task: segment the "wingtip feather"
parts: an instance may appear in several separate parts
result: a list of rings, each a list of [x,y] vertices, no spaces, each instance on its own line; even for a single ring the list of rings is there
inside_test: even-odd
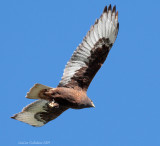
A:
[[[111,11],[112,9],[111,3],[108,8],[108,11]]]
[[[116,6],[115,4],[112,10],[112,13],[116,12]]]
[[[119,31],[119,23],[117,23],[117,28]]]
[[[103,13],[107,13],[107,7],[106,5],[103,11]]]
[[[16,115],[14,115],[11,117],[9,118],[16,119]]]
[[[116,17],[118,18],[118,10],[116,13]]]

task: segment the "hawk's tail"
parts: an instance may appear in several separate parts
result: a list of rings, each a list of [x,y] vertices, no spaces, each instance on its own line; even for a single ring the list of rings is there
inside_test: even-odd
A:
[[[34,85],[27,94],[26,97],[26,98],[33,99],[40,99],[39,94],[41,90],[46,89],[50,89],[52,88],[41,84],[39,84],[38,83]]]

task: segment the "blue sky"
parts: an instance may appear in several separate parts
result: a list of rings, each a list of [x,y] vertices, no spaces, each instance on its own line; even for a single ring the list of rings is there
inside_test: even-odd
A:
[[[132,1],[124,0],[81,0],[77,1],[73,0],[62,1],[44,0],[6,0],[0,2],[0,58],[1,74],[0,79],[1,99],[0,142],[2,146],[20,145],[19,142],[49,142],[45,145],[66,146],[95,146],[99,145],[106,146],[160,146],[160,49],[159,45],[160,23],[159,9],[160,1],[156,0],[149,1],[143,0],[136,0]],[[92,82],[88,91],[88,95],[94,102],[96,108],[77,110],[68,110],[55,120],[40,128],[35,128],[21,122],[11,119],[9,117],[22,110],[22,108],[33,101],[25,98],[26,93],[35,83],[39,83],[50,86],[56,87],[59,82],[63,72],[64,66],[77,46],[81,41],[91,26],[101,14],[105,5],[111,4],[117,6],[119,13],[120,30],[116,41],[106,61]]]

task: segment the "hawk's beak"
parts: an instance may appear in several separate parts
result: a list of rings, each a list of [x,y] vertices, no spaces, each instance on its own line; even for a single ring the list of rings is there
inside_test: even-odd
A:
[[[95,107],[95,106],[92,101],[92,107],[96,108]]]

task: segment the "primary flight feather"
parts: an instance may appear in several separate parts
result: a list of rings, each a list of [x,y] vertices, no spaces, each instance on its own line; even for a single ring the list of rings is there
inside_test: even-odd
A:
[[[39,127],[56,118],[65,111],[70,108],[75,109],[80,109],[85,108],[94,107],[92,100],[88,97],[86,93],[89,86],[93,78],[104,62],[108,54],[116,39],[118,32],[119,28],[118,15],[118,10],[116,13],[116,9],[115,5],[112,9],[111,4],[107,9],[107,5],[100,17],[91,28],[81,43],[74,52],[71,58],[68,62],[64,70],[63,76],[58,86],[54,88],[39,84],[36,84],[31,88],[26,97],[30,99],[39,99],[32,103],[27,106],[19,113],[14,115],[12,118],[29,124],[33,126]]]

